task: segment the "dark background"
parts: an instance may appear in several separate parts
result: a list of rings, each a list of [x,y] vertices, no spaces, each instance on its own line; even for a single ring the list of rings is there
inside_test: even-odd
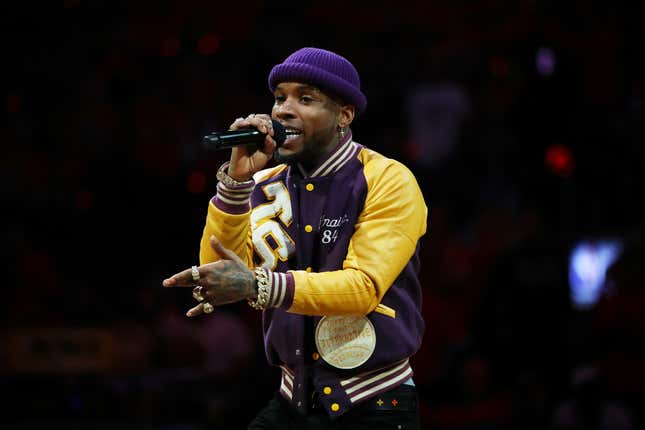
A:
[[[359,70],[369,106],[352,128],[357,141],[406,164],[416,173],[430,210],[430,227],[422,246],[423,312],[428,325],[422,350],[413,358],[425,429],[627,429],[644,428],[645,335],[642,231],[644,218],[643,5],[602,1],[281,1],[131,1],[12,2],[1,5],[0,127],[4,246],[0,381],[4,396],[0,416],[2,428],[41,428],[45,426],[172,429],[243,428],[278,387],[278,373],[264,362],[258,314],[245,304],[229,305],[204,318],[186,319],[183,313],[194,303],[188,292],[161,288],[162,279],[197,262],[199,241],[209,199],[215,192],[215,171],[228,154],[205,152],[200,137],[252,112],[269,112],[273,100],[266,83],[270,68],[303,45],[330,49],[350,59]],[[611,270],[601,298],[589,308],[575,308],[569,297],[568,267],[571,250],[580,241],[608,238],[620,239],[625,249]]]

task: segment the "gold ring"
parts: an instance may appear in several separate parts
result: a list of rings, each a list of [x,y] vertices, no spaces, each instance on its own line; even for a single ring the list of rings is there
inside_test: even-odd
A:
[[[192,294],[194,299],[200,302],[204,301],[204,298],[202,294],[201,295],[202,287],[203,286],[196,286],[195,288],[194,286],[193,292]]]
[[[192,279],[196,282],[198,282],[200,279],[200,274],[198,269],[196,265],[193,265],[191,269]]]
[[[208,314],[212,312],[213,312],[214,308],[212,304],[208,302],[204,302],[202,308],[204,313]]]

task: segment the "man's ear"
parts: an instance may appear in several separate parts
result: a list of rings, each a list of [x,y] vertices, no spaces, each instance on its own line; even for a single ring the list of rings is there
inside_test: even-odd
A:
[[[353,121],[355,116],[355,107],[352,105],[340,105],[340,109],[338,115],[338,123],[339,127],[344,128],[348,127]]]

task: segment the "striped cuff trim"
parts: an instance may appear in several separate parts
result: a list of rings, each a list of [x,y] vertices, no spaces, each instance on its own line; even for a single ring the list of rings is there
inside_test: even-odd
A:
[[[294,377],[285,367],[281,366],[282,371],[282,375],[281,379],[280,392],[285,398],[291,401],[293,397],[293,381]]]
[[[250,199],[251,194],[255,186],[246,187],[242,188],[235,188],[227,186],[220,181],[217,185],[217,193],[216,197],[222,201],[228,204],[235,205],[241,205],[248,204]]]
[[[363,374],[340,382],[341,386],[343,386],[351,402],[356,403],[393,388],[401,384],[411,377],[413,373],[408,359],[407,359],[392,366]]]
[[[289,273],[272,272],[272,271],[265,269],[269,280],[269,295],[267,304],[267,308],[281,308],[288,304],[289,308],[293,299],[293,276]]]
[[[217,195],[212,199],[212,203],[219,209],[227,213],[234,214],[242,214],[248,212],[250,209],[250,197],[255,185],[254,183],[249,186],[247,185],[238,187],[228,186],[221,182],[217,184]]]
[[[211,203],[216,207],[222,211],[228,214],[234,215],[238,215],[246,213],[250,211],[250,203],[242,204],[231,204],[227,203],[220,198],[217,194],[216,196],[212,198]]]

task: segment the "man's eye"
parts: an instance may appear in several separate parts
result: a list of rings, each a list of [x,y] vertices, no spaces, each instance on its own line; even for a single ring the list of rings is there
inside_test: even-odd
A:
[[[275,102],[279,103],[284,101],[285,97],[283,96],[275,96],[274,99]]]
[[[308,103],[309,103],[313,101],[313,98],[309,96],[301,96],[300,100],[303,102]]]

